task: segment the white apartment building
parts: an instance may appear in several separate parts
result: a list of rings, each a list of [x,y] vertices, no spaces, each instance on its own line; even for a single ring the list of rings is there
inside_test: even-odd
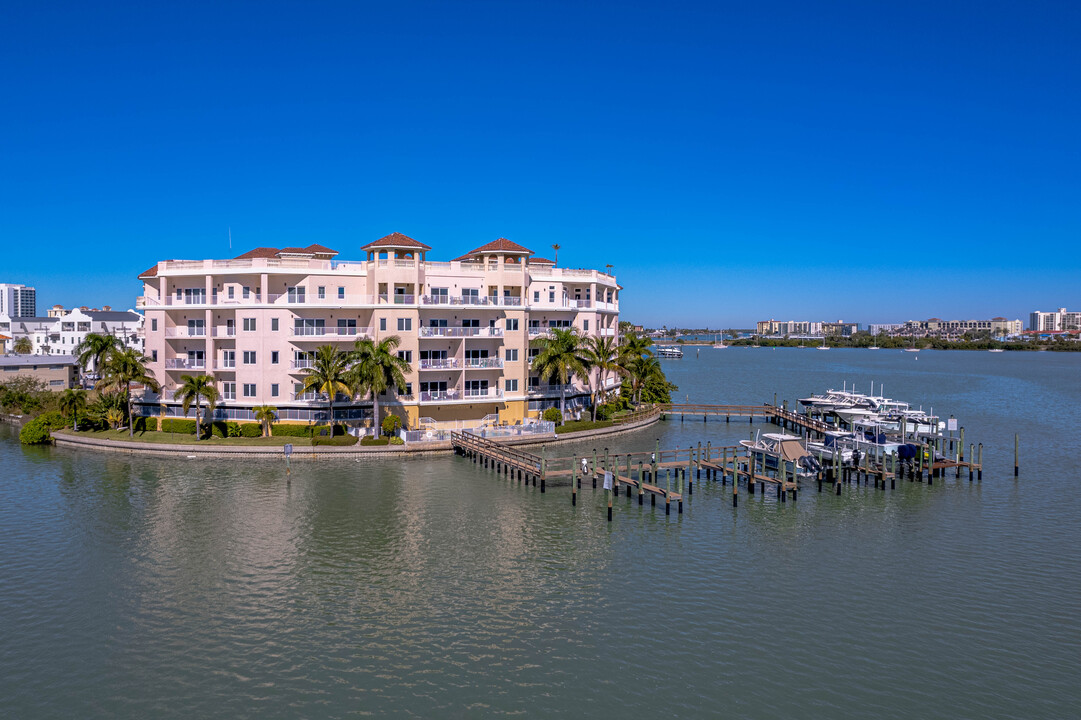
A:
[[[393,335],[400,337],[399,355],[411,365],[406,385],[380,398],[380,405],[401,415],[406,426],[476,419],[492,415],[512,423],[558,403],[561,387],[541,382],[531,369],[532,341],[555,327],[573,327],[585,335],[617,337],[620,287],[612,275],[596,270],[563,268],[502,237],[451,261],[429,261],[430,247],[398,232],[361,247],[367,257],[358,261],[338,261],[336,251],[316,244],[303,248],[258,248],[231,260],[164,260],[140,275],[145,290],[137,305],[146,312],[146,354],[152,359],[149,367],[163,388],[160,396],[148,395],[143,402],[143,413],[181,415],[173,394],[183,374],[213,373],[220,396],[218,417],[249,419],[253,407],[265,404],[277,407],[282,420],[306,421],[325,420],[326,398],[300,392],[305,368],[311,367],[311,352],[327,343],[348,351],[360,337],[378,341]],[[335,400],[335,420],[361,426],[371,419],[371,400],[342,397]],[[576,378],[565,390],[572,406],[588,395],[588,378]]]
[[[113,311],[107,305],[101,310],[82,307],[58,314],[55,307],[48,317],[13,317],[0,314],[0,332],[13,338],[26,337],[31,341],[32,353],[36,355],[70,355],[89,333],[107,334],[116,336],[124,346],[143,351],[143,339],[142,334],[143,316],[131,310],[123,311]]]
[[[10,317],[32,317],[36,315],[36,292],[35,288],[19,284],[0,283],[0,315],[6,315]]]
[[[1059,332],[1069,330],[1081,330],[1081,312],[1075,311],[1071,312],[1062,307],[1056,311],[1050,312],[1033,311],[1030,316],[1029,330],[1039,332]]]

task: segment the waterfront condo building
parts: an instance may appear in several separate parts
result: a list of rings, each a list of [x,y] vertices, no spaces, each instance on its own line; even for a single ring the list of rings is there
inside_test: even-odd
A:
[[[148,393],[141,402],[144,415],[182,415],[174,393],[183,374],[212,373],[220,396],[216,417],[251,420],[253,407],[266,404],[278,408],[281,421],[325,421],[327,398],[302,392],[303,372],[312,365],[311,353],[324,344],[350,351],[359,338],[400,337],[399,355],[410,364],[406,385],[380,396],[380,406],[399,414],[408,428],[431,423],[444,426],[487,417],[513,423],[536,415],[545,408],[558,405],[561,387],[543,382],[531,368],[535,340],[557,327],[575,327],[581,335],[617,337],[620,288],[611,274],[595,270],[561,268],[507,239],[497,239],[447,263],[428,260],[429,246],[396,232],[364,246],[365,260],[337,261],[338,252],[322,246],[256,249],[229,260],[163,260],[139,276],[145,287],[137,305],[145,311],[145,341],[150,370],[162,386],[160,395]],[[357,428],[371,426],[371,397],[335,399],[335,419]],[[597,376],[575,379],[564,391],[570,407],[580,407],[588,401],[589,383],[602,380]],[[604,378],[609,387],[619,383],[613,376]]]

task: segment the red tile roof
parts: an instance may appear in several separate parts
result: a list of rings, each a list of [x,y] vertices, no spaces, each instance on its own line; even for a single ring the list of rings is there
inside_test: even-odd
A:
[[[152,277],[157,276],[157,270],[158,266],[156,264],[149,269],[141,273],[136,277],[140,278],[147,277]]]
[[[413,248],[427,250],[432,248],[398,232],[394,232],[360,248],[366,250],[372,248],[390,247],[393,248]]]
[[[466,255],[469,256],[483,253],[496,252],[503,252],[533,255],[532,251],[505,238],[500,238],[471,251]]]
[[[236,257],[235,259],[270,258],[276,258],[279,252],[276,248],[264,247],[259,247],[254,249]]]
[[[281,248],[278,252],[278,254],[313,254],[312,251],[308,250],[304,248],[294,247]]]
[[[991,321],[1005,321],[1008,319],[1004,317],[996,317],[991,319],[993,320]]]
[[[529,264],[541,264],[553,265],[557,264],[553,261],[545,258],[537,257],[530,257],[529,260]]]
[[[312,244],[305,248],[306,251],[317,254],[330,254],[337,255],[339,252],[318,244]]]

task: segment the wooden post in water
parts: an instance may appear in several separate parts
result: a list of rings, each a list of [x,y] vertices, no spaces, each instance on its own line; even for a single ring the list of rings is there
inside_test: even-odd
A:
[[[643,465],[642,461],[639,461],[638,468],[638,504],[641,506],[643,503],[644,484],[643,477]]]
[[[576,481],[578,470],[578,463],[576,457],[572,457],[571,466],[572,506],[576,506],[577,485]]]
[[[727,447],[722,447],[721,472],[721,481],[723,487],[726,483],[727,467]]]
[[[702,448],[701,442],[699,440],[697,450],[696,474],[695,472],[696,479],[701,479],[701,470]]]
[[[970,443],[969,463],[968,467],[969,473],[969,481],[971,482],[974,478],[974,470],[973,466],[975,459],[975,445]]]
[[[671,469],[666,470],[666,479],[665,502],[665,509],[666,515],[670,515],[670,504],[671,482]]]
[[[964,461],[965,459],[964,453],[965,445],[964,439],[965,437],[965,429],[962,425],[960,428],[959,451],[959,461]]]
[[[607,508],[607,521],[610,522],[612,521],[612,490],[606,486],[605,489]]]
[[[593,450],[593,457],[591,469],[592,487],[595,490],[597,486],[597,452],[595,448]]]
[[[898,457],[895,449],[891,454],[891,473],[890,490],[895,489],[895,485],[897,470],[897,465]]]
[[[977,462],[978,466],[977,475],[977,481],[982,482],[982,455],[983,447],[982,443],[979,443],[978,448],[978,457]]]
[[[1015,441],[1014,476],[1017,477],[1019,476],[1019,435],[1015,433]]]
[[[541,459],[540,493],[545,493],[546,473],[547,463],[547,459]]]
[[[687,482],[687,495],[693,495],[693,481],[694,475],[692,471],[693,465],[693,447],[689,449],[689,455],[687,469],[684,475]]]

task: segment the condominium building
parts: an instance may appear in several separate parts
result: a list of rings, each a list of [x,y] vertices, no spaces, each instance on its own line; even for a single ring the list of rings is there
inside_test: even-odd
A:
[[[849,336],[858,330],[858,323],[846,323],[842,321],[832,322],[802,321],[778,321],[771,319],[767,321],[758,321],[756,325],[757,335],[788,336],[807,336],[840,335]]]
[[[218,416],[249,419],[253,407],[265,404],[277,407],[282,420],[311,421],[326,419],[326,398],[302,392],[302,381],[316,348],[327,343],[348,351],[358,339],[399,336],[398,354],[410,364],[405,387],[394,388],[379,403],[393,408],[410,428],[420,423],[471,420],[493,415],[508,422],[519,421],[557,403],[562,389],[575,404],[587,396],[590,378],[575,378],[567,388],[543,382],[531,368],[535,340],[557,327],[574,327],[584,336],[617,336],[620,287],[613,275],[595,270],[563,268],[502,237],[451,261],[429,261],[430,246],[395,232],[360,248],[367,256],[359,261],[338,261],[337,251],[321,246],[256,249],[229,260],[163,260],[139,276],[145,287],[137,305],[145,311],[146,354],[152,359],[149,367],[162,387],[161,396],[147,395],[142,402],[145,414],[181,414],[173,395],[183,374],[213,373],[220,398]],[[371,398],[338,397],[335,402],[335,420],[354,425],[371,423]]]
[[[54,306],[47,317],[14,317],[0,313],[0,331],[14,338],[25,337],[30,340],[33,355],[70,355],[89,333],[114,335],[123,346],[143,351],[143,338],[142,334],[143,316],[131,310],[123,311],[114,311],[107,305],[100,310],[83,307],[68,311]]]
[[[35,288],[19,284],[0,283],[0,314],[16,317],[31,317],[36,315],[36,292]]]
[[[1081,330],[1081,312],[1075,311],[1068,311],[1064,308],[1060,308],[1056,311],[1050,312],[1033,311],[1030,315],[1029,330],[1039,332],[1058,332],[1072,330]]]
[[[996,317],[989,320],[945,320],[934,318],[922,321],[909,320],[904,323],[900,332],[907,335],[934,336],[948,338],[959,337],[968,332],[976,332],[985,331],[996,337],[1016,335],[1020,334],[1023,328],[1021,320],[1009,320],[1004,317]]]

